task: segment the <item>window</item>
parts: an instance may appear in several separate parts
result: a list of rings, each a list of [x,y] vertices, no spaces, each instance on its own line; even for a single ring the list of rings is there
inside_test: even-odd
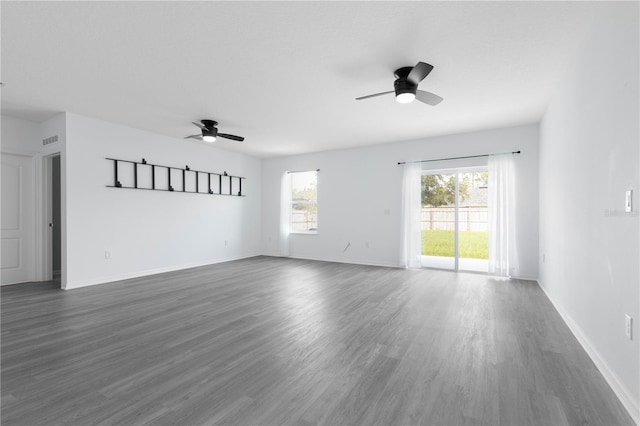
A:
[[[318,224],[317,205],[317,171],[306,171],[302,172],[290,172],[289,175],[291,182],[291,198],[290,221],[290,229],[292,233],[317,233]]]

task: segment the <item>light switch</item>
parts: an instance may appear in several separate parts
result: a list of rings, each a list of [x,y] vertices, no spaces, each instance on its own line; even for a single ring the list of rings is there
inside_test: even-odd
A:
[[[632,190],[627,190],[625,194],[625,212],[630,213],[628,212],[632,212]]]

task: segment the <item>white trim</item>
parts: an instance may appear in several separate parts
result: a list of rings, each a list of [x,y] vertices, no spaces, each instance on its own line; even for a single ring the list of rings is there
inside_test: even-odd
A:
[[[4,282],[0,283],[0,287],[9,286],[15,285],[28,283],[34,281],[20,281],[16,282]]]
[[[599,353],[584,334],[581,329],[573,320],[567,312],[557,303],[553,299],[547,291],[544,285],[537,279],[538,284],[561,317],[598,369],[637,425],[640,425],[640,407],[633,397]]]
[[[276,253],[270,254],[264,254],[263,252],[262,256],[290,258],[294,259],[341,263],[369,266],[389,267],[393,268],[408,269],[403,266],[398,264],[384,262],[376,262],[365,260],[343,259],[324,257],[314,257],[292,256],[282,256]],[[501,278],[501,277],[490,275],[485,272],[461,270],[456,273],[464,273],[483,274],[490,278]],[[512,279],[535,281],[538,279],[533,276],[524,275],[516,277],[509,277]],[[430,269],[455,273],[456,271],[449,269],[428,268],[423,267],[414,269]]]
[[[460,222],[459,220],[460,216],[459,211],[460,207],[459,178],[460,172],[456,171],[454,174],[455,178],[454,193],[454,269],[457,273],[460,269],[460,249],[459,244],[460,240],[459,236],[460,230]]]
[[[20,150],[12,149],[11,148],[7,149],[3,147],[0,151],[0,153],[5,154],[17,155],[29,157],[33,157],[39,154],[39,151],[24,150]]]
[[[45,242],[45,235],[42,229],[42,223],[47,220],[44,217],[44,208],[43,193],[44,187],[43,183],[44,175],[44,163],[42,154],[38,153],[34,157],[35,164],[34,165],[35,172],[34,179],[34,205],[35,209],[34,226],[34,236],[36,245],[34,253],[35,267],[35,281],[46,281],[47,279],[43,264],[44,261],[43,252],[40,248],[44,246]]]
[[[33,261],[31,267],[30,275],[35,282],[38,278],[38,245],[39,241],[37,221],[39,219],[38,180],[41,174],[40,163],[40,154],[35,154],[30,157],[32,172],[32,181],[31,194],[32,210],[30,219],[32,228],[31,244],[32,242],[31,254]]]
[[[532,275],[520,275],[516,276],[511,276],[508,278],[513,279],[530,281],[536,281],[537,283],[537,277]],[[491,275],[489,276],[497,277],[499,276]]]
[[[373,262],[364,260],[344,259],[331,258],[321,257],[313,257],[291,256],[286,256],[286,258],[289,258],[301,260],[306,260],[326,262],[330,262],[348,264],[352,264],[368,266],[388,267],[406,269],[406,268],[397,264],[382,262]],[[282,256],[272,256],[275,257],[284,257]]]
[[[236,260],[244,259],[259,256],[261,254],[250,254],[240,256],[219,258],[214,260],[202,262],[197,262],[168,267],[158,268],[134,272],[113,275],[105,277],[94,278],[87,280],[75,282],[68,282],[64,289],[68,290],[102,284],[106,284],[129,279],[142,277],[181,270],[204,266]]]
[[[40,217],[38,223],[41,243],[40,258],[40,280],[45,281],[52,279],[51,244],[51,232],[48,225],[51,221],[52,189],[50,183],[50,179],[52,172],[52,157],[48,155],[41,156],[41,167],[42,173],[40,181],[41,191],[39,195],[40,207]]]
[[[52,161],[54,157],[60,157],[60,214],[62,222],[62,193],[66,190],[62,185],[62,156],[61,152],[55,152],[44,155],[39,155],[38,162],[40,173],[38,179],[39,184],[37,197],[38,209],[38,216],[36,220],[38,239],[38,245],[39,249],[36,254],[36,258],[38,262],[37,275],[37,281],[48,281],[53,279],[52,264],[52,231],[48,224],[52,222],[52,188],[51,184],[52,170]],[[61,260],[61,276],[62,276],[64,267]],[[62,227],[60,223],[61,231],[61,245],[62,247]],[[61,246],[61,259],[63,255]],[[62,283],[60,287],[65,287]]]

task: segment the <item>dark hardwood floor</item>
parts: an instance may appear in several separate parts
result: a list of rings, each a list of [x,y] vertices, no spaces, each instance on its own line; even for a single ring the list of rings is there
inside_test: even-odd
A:
[[[409,270],[265,257],[259,257],[69,291],[57,290],[54,283],[38,283],[1,287],[1,388],[3,425],[214,424],[261,425],[281,424],[450,425],[630,425],[634,423],[536,283],[495,279],[481,275],[427,270]]]

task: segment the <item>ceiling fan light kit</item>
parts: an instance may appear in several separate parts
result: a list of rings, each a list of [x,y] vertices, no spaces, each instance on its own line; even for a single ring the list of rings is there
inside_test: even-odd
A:
[[[413,68],[411,67],[404,67],[395,71],[394,76],[395,74],[396,79],[394,82],[394,90],[396,95],[396,99],[398,103],[410,103],[415,99],[417,90],[417,85],[406,79]]]
[[[397,102],[400,103],[411,103],[414,99],[418,99],[419,101],[429,105],[434,106],[441,102],[444,99],[439,96],[429,92],[418,90],[418,85],[433,69],[432,65],[423,62],[419,62],[413,67],[401,67],[394,72],[395,79],[394,84],[394,91],[383,92],[356,98],[357,101],[388,94],[395,93]]]

